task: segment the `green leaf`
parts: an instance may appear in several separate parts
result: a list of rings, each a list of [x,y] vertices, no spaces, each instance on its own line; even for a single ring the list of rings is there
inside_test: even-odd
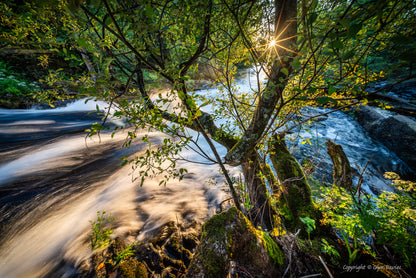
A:
[[[334,86],[330,86],[330,88],[328,90],[328,94],[331,95],[335,92],[336,92],[336,88]]]
[[[211,103],[211,102],[212,101],[208,100],[206,101],[198,107],[200,107],[200,108],[205,106]]]
[[[346,52],[343,57],[344,60],[348,60],[354,57],[355,53],[355,52],[354,50],[350,50]]]
[[[312,94],[316,92],[318,90],[314,87],[310,87],[307,92],[308,94]]]
[[[284,75],[288,76],[289,74],[289,72],[287,68],[282,68],[281,71]]]
[[[333,47],[337,49],[343,49],[344,45],[342,42],[343,41],[337,40],[333,42]]]
[[[87,48],[88,46],[88,45],[87,41],[86,41],[82,39],[78,39],[77,42],[79,46]]]
[[[107,25],[107,26],[111,24],[112,22],[112,21],[111,17],[108,16],[105,21],[105,25]]]
[[[301,68],[301,64],[298,58],[294,58],[292,64],[292,68],[295,70],[299,70]]]
[[[320,96],[322,97],[317,97],[316,100],[317,101],[319,105],[324,105],[328,103],[328,102],[332,102],[333,104],[337,104],[337,101],[334,99],[330,97],[324,96]]]
[[[190,109],[196,109],[196,106],[194,101],[190,98],[189,97],[186,101],[186,102]]]
[[[103,130],[104,128],[101,124],[95,123],[93,124],[92,124],[91,128],[94,130]]]
[[[362,29],[362,23],[354,23],[352,24],[351,24],[349,29],[348,32],[348,37],[352,38],[353,37]]]
[[[182,91],[178,91],[178,97],[182,100],[186,99],[185,98],[185,93]]]
[[[316,18],[317,20],[318,14],[314,12],[312,13],[311,13],[307,20],[307,24],[309,25],[313,24],[314,21],[315,23]]]
[[[145,13],[148,18],[153,18],[154,14],[152,7],[150,4],[147,4],[145,7]]]
[[[338,21],[340,22],[339,23],[345,27],[348,28],[350,27],[350,22],[346,19],[342,19]]]

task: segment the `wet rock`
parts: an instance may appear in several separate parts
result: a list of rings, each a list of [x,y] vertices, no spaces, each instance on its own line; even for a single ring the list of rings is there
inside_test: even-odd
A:
[[[146,244],[142,244],[135,247],[136,253],[136,257],[140,258],[140,260],[146,263],[150,270],[157,273],[161,273],[165,267],[163,263],[163,258],[160,251],[155,248],[152,243],[144,243]]]
[[[188,267],[192,258],[192,253],[188,250],[184,248],[180,242],[180,239],[177,237],[171,237],[164,247],[165,248],[165,252],[170,258],[183,261],[183,263]]]
[[[196,248],[199,243],[199,241],[198,236],[192,233],[188,234],[183,235],[182,239],[183,247],[188,250],[193,254]]]
[[[95,252],[91,259],[91,268],[86,277],[92,277],[105,278],[109,277],[120,278],[143,278],[148,277],[146,265],[131,254],[120,255],[126,250],[127,246],[123,240],[119,237],[114,240],[111,243],[107,248],[104,248]]]
[[[358,122],[369,132],[371,136],[377,139],[394,152],[409,166],[413,173],[400,173],[404,176],[409,177],[409,174],[414,177],[416,172],[416,156],[415,152],[416,148],[416,121],[410,117],[408,117],[401,115],[390,113],[377,108],[366,106],[362,106],[354,112]]]
[[[106,256],[103,254],[106,252],[98,252],[93,255],[91,259],[91,267],[90,271],[87,275],[87,277],[105,278],[107,272],[105,266]]]
[[[178,231],[178,228],[177,228],[175,223],[173,222],[168,222],[167,224],[162,227],[160,231],[155,238],[151,239],[153,240],[151,241],[153,245],[157,245],[162,246],[170,236],[174,233]]]
[[[137,258],[145,263],[154,276],[163,277],[178,277],[183,276],[192,259],[192,252],[195,248],[199,238],[193,233],[188,232],[182,233],[177,225],[173,222],[170,222],[161,228],[158,234],[148,243],[144,243],[136,246],[135,249]]]
[[[198,247],[187,273],[185,277],[227,277],[227,274],[242,270],[242,274],[238,277],[245,277],[244,274],[253,277],[278,277],[279,267],[283,262],[283,254],[277,244],[266,234],[253,228],[249,221],[235,208],[232,208],[227,211],[214,216],[203,225],[201,235],[201,242]]]

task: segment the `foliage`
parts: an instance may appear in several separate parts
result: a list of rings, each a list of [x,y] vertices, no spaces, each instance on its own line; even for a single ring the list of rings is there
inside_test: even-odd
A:
[[[308,217],[300,217],[301,222],[305,224],[306,226],[306,230],[308,234],[308,238],[310,243],[311,243],[310,234],[316,227],[315,224],[315,220],[312,219]]]
[[[348,193],[345,189],[336,187],[323,189],[322,199],[319,203],[321,209],[325,214],[324,221],[336,227],[347,246],[350,263],[354,260],[359,249],[363,248],[371,252],[375,252],[375,247],[372,243],[391,246],[396,253],[401,255],[406,266],[415,261],[416,256],[416,228],[415,215],[416,200],[414,197],[415,183],[401,180],[397,174],[391,173],[386,173],[386,177],[393,178],[393,185],[396,186],[397,192],[383,192],[380,196],[376,197],[364,194],[354,194]]]
[[[130,256],[133,256],[135,254],[135,250],[133,250],[131,245],[129,245],[122,251],[116,254],[115,261],[116,266],[118,264],[123,260]]]
[[[0,61],[0,92],[2,101],[0,103],[7,99],[13,102],[19,102],[23,100],[21,99],[26,99],[31,100],[39,89],[39,85],[34,82],[30,82],[20,75],[16,73],[4,62]]]
[[[98,249],[102,247],[107,246],[110,242],[110,236],[113,232],[113,230],[108,228],[105,228],[107,224],[114,220],[116,218],[112,218],[110,213],[107,217],[106,212],[107,211],[98,211],[97,214],[97,220],[95,221],[90,221],[91,225],[91,229],[92,231],[90,235],[91,249],[92,250]]]
[[[324,253],[328,254],[331,258],[340,258],[340,254],[339,253],[334,247],[335,246],[330,245],[326,239],[322,238],[321,241],[322,241],[322,245],[321,252]],[[334,259],[333,261],[335,261]]]
[[[0,45],[3,47],[13,47],[25,49],[31,49],[52,50],[56,51],[64,46],[68,46],[71,41],[71,32],[76,31],[74,23],[75,22],[67,11],[65,1],[60,0],[54,1],[53,5],[43,5],[34,1],[4,2],[0,3]]]
[[[233,179],[235,184],[237,184],[237,191],[241,197],[243,206],[248,212],[252,207],[252,206],[250,203],[250,197],[247,191],[247,186],[243,183],[239,181],[235,181],[235,179]]]

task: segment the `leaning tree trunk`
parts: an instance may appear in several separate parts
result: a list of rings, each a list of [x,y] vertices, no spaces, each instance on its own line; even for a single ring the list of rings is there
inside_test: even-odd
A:
[[[312,219],[317,220],[321,217],[319,212],[312,200],[311,193],[311,189],[308,183],[301,167],[294,157],[290,153],[286,146],[284,139],[284,134],[274,135],[269,142],[270,157],[277,176],[281,184],[279,191],[274,193],[278,200],[278,209],[283,215],[283,223],[286,229],[292,232],[295,232],[299,229],[305,231],[304,225],[300,219],[302,217],[308,217]]]

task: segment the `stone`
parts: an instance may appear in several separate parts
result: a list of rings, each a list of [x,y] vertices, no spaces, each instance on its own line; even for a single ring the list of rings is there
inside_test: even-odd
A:
[[[391,150],[409,166],[413,173],[399,173],[402,175],[408,177],[408,175],[414,176],[416,172],[416,156],[415,152],[416,148],[416,122],[413,118],[391,113],[387,113],[380,109],[366,106],[362,106],[354,112],[358,122],[369,132],[371,136],[378,140]]]
[[[260,278],[265,277],[279,277],[279,268],[283,263],[283,254],[276,242],[267,234],[254,228],[244,215],[233,206],[229,210],[214,216],[203,225],[201,235],[201,241],[193,258],[187,272],[186,277],[199,277],[214,278],[226,277],[230,273],[242,271],[247,275]],[[246,277],[241,275],[238,277]]]

